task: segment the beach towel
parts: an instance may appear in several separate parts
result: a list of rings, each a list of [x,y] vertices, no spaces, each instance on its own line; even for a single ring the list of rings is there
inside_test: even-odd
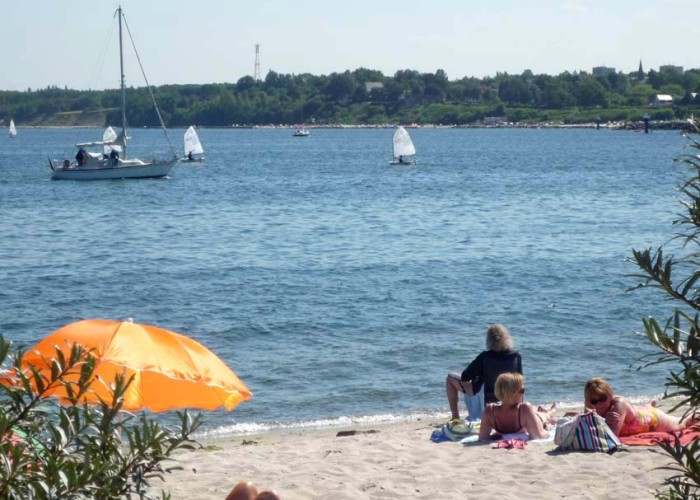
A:
[[[558,449],[562,451],[591,451],[611,453],[617,450],[622,445],[619,439],[612,431],[603,418],[593,412],[576,415],[571,421],[565,422],[559,421],[557,427],[554,442],[559,445]]]
[[[680,441],[681,445],[686,446],[696,440],[700,439],[700,431],[693,429],[683,429],[685,430],[674,432],[648,432],[619,438],[622,444],[632,446],[651,446],[666,442],[674,443],[677,437]]]
[[[551,429],[547,437],[539,439],[530,439],[528,434],[526,432],[512,433],[508,433],[501,435],[500,441],[512,441],[535,442],[552,442],[554,439],[555,429]],[[466,437],[459,441],[462,445],[484,444],[488,442],[479,441],[478,433]]]
[[[465,393],[464,394],[464,401],[467,408],[468,414],[468,421],[480,421],[484,410],[485,405],[484,396],[484,387],[483,385],[479,392],[471,396]]]
[[[478,433],[480,428],[480,420],[476,421],[465,421],[458,424],[443,424],[440,429],[433,431],[430,438],[434,442],[452,441],[457,442],[461,441],[465,436],[474,435],[478,437]]]

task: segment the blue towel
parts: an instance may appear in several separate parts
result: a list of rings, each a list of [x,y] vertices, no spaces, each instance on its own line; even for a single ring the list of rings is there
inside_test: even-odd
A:
[[[484,400],[484,389],[482,385],[481,390],[477,393],[472,396],[470,396],[464,393],[464,401],[468,411],[468,421],[481,420],[485,405]]]

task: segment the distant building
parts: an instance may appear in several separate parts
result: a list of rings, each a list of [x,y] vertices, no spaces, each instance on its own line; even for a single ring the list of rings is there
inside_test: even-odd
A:
[[[684,70],[683,66],[667,65],[663,65],[659,67],[659,71],[661,72],[666,71],[674,71],[679,73],[683,73],[685,71]]]
[[[639,66],[637,74],[637,80],[641,82],[645,80],[645,75],[642,64],[642,60],[640,58]]]
[[[592,75],[595,76],[606,76],[617,71],[612,67],[599,66],[597,67],[593,67],[592,70]]]
[[[666,94],[656,94],[652,101],[652,105],[656,107],[669,106],[673,105],[673,96]]]
[[[382,89],[383,87],[383,83],[381,82],[365,82],[365,88],[367,93],[369,93],[373,90],[378,89]]]

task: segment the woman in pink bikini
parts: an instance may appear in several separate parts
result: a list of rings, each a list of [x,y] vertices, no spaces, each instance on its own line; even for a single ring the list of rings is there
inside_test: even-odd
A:
[[[633,405],[620,396],[615,396],[611,387],[606,380],[599,378],[593,378],[587,381],[584,390],[585,406],[605,419],[607,423],[615,434],[622,437],[648,432],[669,432],[683,430],[696,422],[690,418],[683,420],[681,418],[669,415],[652,405]]]
[[[545,411],[540,408],[536,409],[529,403],[524,402],[524,377],[519,373],[504,373],[499,375],[495,383],[495,395],[500,400],[499,404],[488,404],[482,416],[479,436],[479,440],[486,441],[499,437],[504,434],[526,432],[530,439],[541,439],[549,436],[549,430],[555,421],[554,414],[556,410],[556,404],[549,411]]]

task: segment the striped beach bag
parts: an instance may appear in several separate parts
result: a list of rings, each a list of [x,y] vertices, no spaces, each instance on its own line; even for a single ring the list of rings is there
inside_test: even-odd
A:
[[[618,438],[610,428],[602,417],[592,411],[587,413],[579,414],[570,421],[558,423],[557,429],[555,433],[555,443],[559,445],[558,450],[568,451],[579,450],[612,453],[622,446]]]

